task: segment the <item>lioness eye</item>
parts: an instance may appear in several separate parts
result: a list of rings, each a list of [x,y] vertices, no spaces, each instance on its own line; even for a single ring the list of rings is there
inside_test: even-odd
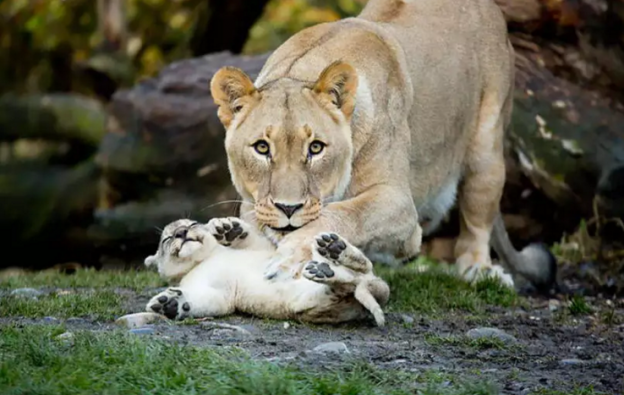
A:
[[[319,141],[314,141],[310,144],[309,149],[309,153],[312,155],[316,155],[320,154],[323,150],[325,146],[325,144]]]
[[[262,140],[256,142],[253,146],[257,153],[261,154],[262,155],[268,155],[270,151],[269,145],[266,141]]]

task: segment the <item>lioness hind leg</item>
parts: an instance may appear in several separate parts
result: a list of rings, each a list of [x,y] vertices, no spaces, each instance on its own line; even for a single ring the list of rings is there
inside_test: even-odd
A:
[[[493,266],[490,255],[490,236],[495,218],[499,211],[499,205],[505,181],[505,167],[503,149],[503,132],[508,114],[509,101],[511,97],[494,92],[485,95],[481,107],[478,128],[470,143],[466,158],[464,178],[459,190],[460,234],[455,247],[456,264],[460,274],[468,281],[474,281],[484,277],[496,277],[504,284],[513,287],[513,278],[499,266]]]

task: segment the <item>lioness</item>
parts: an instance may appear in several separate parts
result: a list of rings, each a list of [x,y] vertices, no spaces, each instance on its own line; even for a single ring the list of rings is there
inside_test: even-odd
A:
[[[156,266],[162,278],[170,282],[179,282],[179,286],[170,288],[152,298],[147,305],[147,311],[163,314],[172,319],[215,317],[240,312],[276,319],[296,319],[316,323],[336,323],[365,318],[371,312],[378,326],[383,326],[385,321],[382,306],[388,302],[389,288],[385,282],[373,274],[372,264],[362,252],[334,233],[320,233],[311,246],[314,260],[306,264],[302,278],[281,282],[270,282],[263,278],[264,263],[269,259],[275,249],[274,245],[254,227],[237,218],[212,219],[207,225],[186,219],[175,221],[164,228],[156,254],[145,258],[145,265],[149,267]]]
[[[254,84],[243,71],[228,66],[217,71],[210,84],[220,119],[227,130],[225,143],[232,180],[241,197],[252,205],[243,204],[240,215],[261,227],[279,245],[275,256],[265,275],[269,278],[300,275],[303,266],[311,257],[310,243],[320,231],[337,232],[374,259],[390,262],[412,257],[419,252],[421,240],[419,217],[425,234],[433,232],[454,204],[457,192],[462,226],[455,248],[456,266],[466,279],[473,280],[485,275],[497,276],[512,286],[512,278],[497,266],[493,267],[490,255],[490,242],[509,269],[526,277],[537,286],[546,287],[554,282],[556,267],[548,251],[535,244],[518,253],[509,241],[498,209],[505,180],[503,149],[504,130],[510,123],[514,82],[514,51],[508,39],[505,21],[499,7],[491,0],[370,0],[359,16],[308,28],[291,37],[270,56]]]

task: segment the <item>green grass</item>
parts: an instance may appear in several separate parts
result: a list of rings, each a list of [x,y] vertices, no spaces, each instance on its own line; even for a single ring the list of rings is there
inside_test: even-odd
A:
[[[580,387],[570,391],[562,391],[547,389],[543,389],[536,392],[529,393],[531,395],[607,395],[606,393],[602,392],[595,391],[592,387]]]
[[[126,288],[138,291],[144,290],[146,288],[166,286],[165,282],[159,278],[157,273],[145,270],[113,271],[97,271],[93,269],[81,269],[70,275],[51,270],[17,275],[0,280],[0,288],[6,288],[10,289],[27,287],[36,288],[46,287],[69,288]]]
[[[40,296],[36,299],[17,296],[0,296],[0,316],[13,317],[40,317],[51,316],[59,318],[78,317],[88,317],[99,320],[112,320],[127,313],[123,307],[125,299],[122,295],[110,290],[98,290],[91,292],[71,293],[65,294],[53,292],[47,295]]]
[[[11,289],[27,287],[68,289],[71,293],[67,295],[61,295],[56,292],[33,299],[9,296],[0,298],[0,316],[44,317],[42,316],[71,317],[91,316],[96,319],[109,320],[126,313],[123,309],[124,297],[118,294],[114,289],[125,288],[140,292],[148,288],[166,286],[156,273],[142,270],[118,271],[96,271],[91,269],[77,271],[70,275],[49,271],[24,274],[0,280],[0,289]],[[423,259],[412,264],[396,269],[380,266],[376,268],[377,273],[389,283],[391,295],[388,311],[410,312],[433,315],[440,313],[457,310],[477,314],[481,313],[486,305],[512,306],[518,302],[515,292],[501,285],[496,280],[484,280],[473,286],[450,274],[438,265],[432,265],[428,271],[419,274],[415,268],[417,264],[423,264]],[[95,291],[76,290],[76,288],[89,288]]]
[[[568,306],[569,312],[573,315],[581,315],[590,314],[592,311],[591,307],[587,303],[583,297],[578,295],[574,295],[571,299],[569,307]]]
[[[515,291],[500,284],[497,280],[489,279],[483,280],[474,285],[469,284],[453,274],[447,272],[441,266],[428,263],[423,258],[412,264],[396,269],[376,265],[375,272],[388,282],[391,292],[388,311],[415,312],[429,314],[458,310],[476,313],[482,312],[486,305],[495,305],[509,307],[520,302]],[[431,267],[427,271],[420,273],[416,270],[416,265],[424,263]]]
[[[73,344],[54,339],[66,330],[61,326],[0,327],[0,393],[5,395],[30,394],[153,394],[281,394],[403,394],[418,393],[424,395],[454,395],[497,394],[496,389],[486,382],[463,382],[435,371],[412,373],[378,369],[365,363],[347,363],[342,368],[309,367],[304,370],[291,366],[279,366],[265,362],[254,361],[241,351],[215,350],[175,344],[120,332],[75,332]],[[445,385],[444,381],[450,381],[451,385]]]

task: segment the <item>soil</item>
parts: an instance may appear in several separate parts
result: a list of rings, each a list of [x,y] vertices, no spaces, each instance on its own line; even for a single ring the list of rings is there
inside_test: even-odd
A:
[[[450,312],[436,318],[387,312],[387,326],[378,328],[371,322],[334,326],[314,326],[293,322],[274,321],[238,316],[209,320],[188,325],[164,321],[150,325],[143,335],[205,347],[237,346],[245,350],[254,358],[279,363],[293,363],[309,368],[330,368],[351,360],[366,361],[380,368],[418,372],[434,369],[464,379],[488,379],[497,385],[501,394],[519,394],[538,393],[543,389],[556,390],[565,395],[580,387],[591,387],[597,393],[622,394],[624,387],[624,304],[592,298],[586,298],[594,313],[575,316],[563,305],[551,300],[529,298],[525,307],[515,309],[492,307],[478,316]],[[496,328],[503,331],[500,342],[470,343],[466,334],[469,330],[484,327]],[[84,329],[102,331],[120,329],[117,324],[96,322],[81,318],[71,318],[65,321],[68,330]],[[128,295],[128,312],[141,312],[155,290],[138,294],[125,291]],[[53,323],[56,319],[49,318],[29,319],[23,323]],[[323,344],[335,352],[320,352],[313,349]],[[0,317],[0,324],[16,320]]]

